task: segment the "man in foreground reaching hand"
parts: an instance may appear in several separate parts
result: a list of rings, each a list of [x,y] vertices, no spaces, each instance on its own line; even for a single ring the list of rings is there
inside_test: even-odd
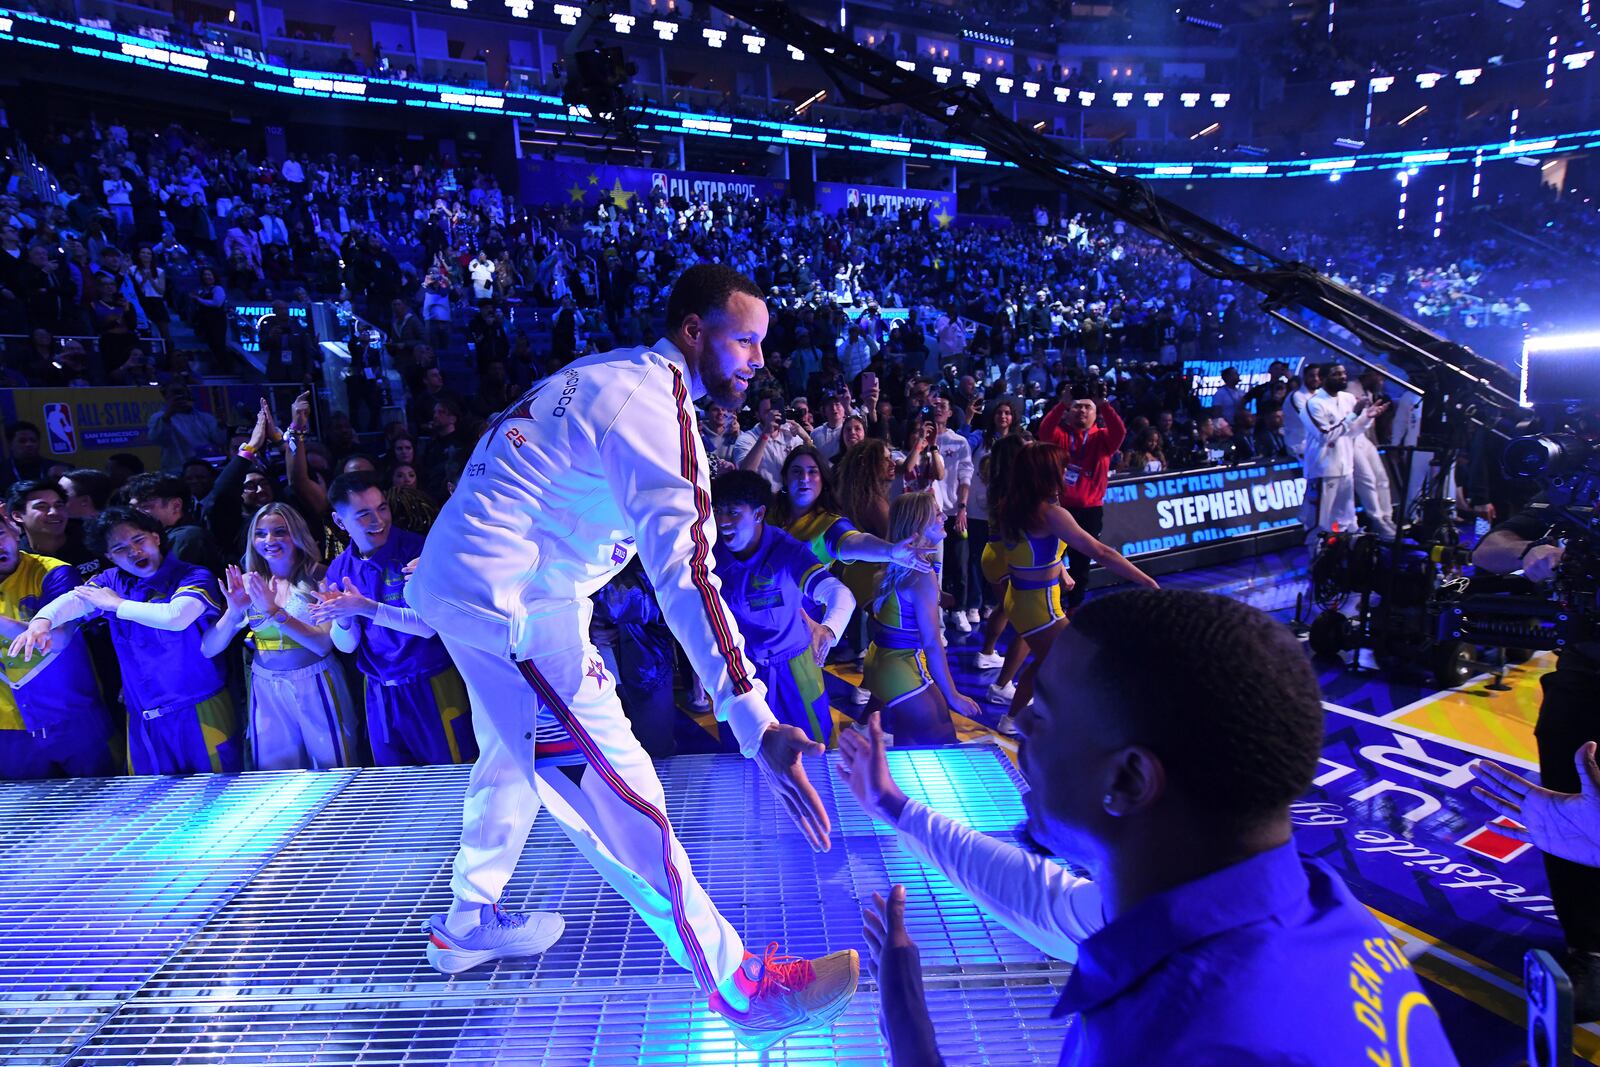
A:
[[[1076,1015],[1059,1062],[1074,1065],[1179,1062],[1191,1065],[1409,1063],[1416,1067],[1456,1064],[1434,1010],[1398,947],[1331,870],[1295,851],[1288,806],[1309,789],[1323,741],[1323,717],[1316,677],[1292,634],[1260,611],[1226,597],[1183,591],[1141,590],[1094,599],[1082,608],[1041,667],[1035,704],[1021,716],[1019,766],[1031,789],[1025,795],[1032,833],[1055,852],[1087,867],[1091,878],[1078,878],[1053,862],[964,827],[907,797],[890,774],[879,721],[841,735],[840,772],[867,813],[898,828],[904,845],[962,888],[1000,923],[1052,957],[1077,962],[1053,1014]],[[922,992],[915,946],[904,931],[905,891],[899,885],[867,911],[865,932],[880,985],[883,1026],[896,1067],[942,1063]]]

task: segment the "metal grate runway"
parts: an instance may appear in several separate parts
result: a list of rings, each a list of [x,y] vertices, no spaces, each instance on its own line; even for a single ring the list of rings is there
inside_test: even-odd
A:
[[[451,1064],[882,1064],[871,978],[830,1032],[798,1036],[760,1056],[742,1049],[721,1022],[701,1008],[692,982],[646,927],[573,848],[552,817],[540,816],[504,901],[509,908],[559,911],[568,922],[564,938],[540,958],[504,961],[448,979],[427,967],[419,925],[447,905],[466,766],[16,784],[0,788],[0,918],[9,950],[0,963],[0,1061],[9,1064]],[[1054,1063],[1063,1029],[1047,1017],[1067,972],[999,926],[862,814],[826,765],[811,768],[835,824],[833,851],[815,855],[770,798],[753,767],[736,755],[682,756],[659,765],[671,817],[702,883],[755,951],[772,939],[794,956],[862,945],[859,903],[898,880],[908,886],[908,925],[921,947],[930,1001],[950,1063]],[[910,794],[976,829],[1008,838],[1024,816],[1012,766],[990,745],[890,752],[897,777]]]

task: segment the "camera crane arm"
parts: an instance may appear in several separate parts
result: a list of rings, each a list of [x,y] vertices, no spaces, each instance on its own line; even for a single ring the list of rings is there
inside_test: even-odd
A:
[[[715,7],[773,37],[799,49],[823,68],[849,104],[863,109],[897,103],[933,119],[1002,160],[1032,174],[1166,242],[1207,275],[1244,284],[1264,295],[1267,312],[1348,356],[1361,359],[1280,312],[1282,308],[1298,307],[1343,327],[1372,349],[1385,353],[1415,380],[1431,382],[1429,393],[1471,418],[1473,410],[1498,412],[1517,407],[1516,383],[1508,370],[1299,262],[1285,260],[1202,216],[1161,197],[1143,180],[1115,173],[1000,114],[992,103],[972,86],[941,86],[802,16],[782,0],[716,0]]]

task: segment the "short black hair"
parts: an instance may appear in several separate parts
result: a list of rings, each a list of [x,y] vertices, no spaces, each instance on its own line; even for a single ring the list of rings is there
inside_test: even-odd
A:
[[[80,468],[67,471],[64,477],[71,480],[75,492],[88,495],[95,510],[102,510],[108,506],[115,482],[110,475],[104,471],[92,468]]]
[[[128,481],[124,488],[126,499],[130,501],[165,499],[178,499],[187,502],[189,495],[189,487],[183,479],[176,475],[152,472],[138,475]]]
[[[689,315],[694,314],[703,319],[724,308],[735,293],[743,293],[764,302],[764,295],[754,281],[728,266],[714,263],[701,263],[693,266],[684,271],[675,282],[668,299],[666,321],[668,331],[677,329]]]
[[[85,524],[84,536],[86,547],[98,556],[105,556],[112,531],[119,525],[131,525],[145,532],[161,537],[163,552],[166,548],[165,531],[160,521],[135,508],[118,506],[108,508]]]
[[[24,510],[29,496],[42,491],[49,491],[58,495],[64,502],[68,497],[57,481],[48,479],[25,479],[12,484],[7,493],[6,506],[13,515],[18,515]]]
[[[108,457],[108,466],[114,464],[123,468],[136,475],[146,472],[146,465],[142,458],[132,453],[116,453]]]
[[[1177,590],[1135,590],[1089,600],[1074,615],[1072,629],[1097,646],[1088,674],[1104,707],[1115,708],[1130,741],[1152,749],[1186,802],[1235,830],[1254,828],[1278,816],[1310,788],[1324,743],[1324,715],[1317,677],[1302,647],[1287,628],[1256,608],[1222,595]]]
[[[378,476],[373,472],[361,471],[342,473],[334,479],[327,492],[329,506],[335,508],[348,502],[351,495],[365,492],[372,489],[383,490]]]
[[[714,506],[723,507],[746,505],[752,508],[769,508],[773,499],[773,492],[765,477],[756,471],[744,470],[733,470],[720,475],[712,481],[711,486]]]
[[[8,443],[14,440],[18,433],[25,431],[31,431],[37,436],[41,436],[38,426],[26,420],[17,420],[7,426],[5,437]]]
[[[186,472],[191,466],[202,466],[216,474],[216,469],[211,462],[203,458],[196,456],[189,459],[183,464],[182,469]]]

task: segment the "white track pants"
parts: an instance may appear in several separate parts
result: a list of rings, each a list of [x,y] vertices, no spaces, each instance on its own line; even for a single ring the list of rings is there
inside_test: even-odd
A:
[[[520,663],[441,635],[466,684],[472,703],[479,754],[470,774],[464,803],[462,843],[453,865],[452,889],[458,902],[497,903],[514,870],[541,804],[548,807],[576,846],[664,942],[676,962],[693,973],[702,989],[708,993],[735,971],[745,957],[742,941],[694,877],[685,853],[666,817],[664,793],[652,763],[634,736],[598,651],[590,643]],[[535,766],[535,729],[541,702],[565,725],[587,761],[577,782],[559,765]]]
[[[1348,475],[1307,479],[1307,491],[1300,508],[1299,519],[1306,530],[1308,541],[1332,531],[1355,531],[1356,521],[1353,477]]]
[[[1354,490],[1373,532],[1383,540],[1393,540],[1397,534],[1393,520],[1394,502],[1386,467],[1378,450],[1369,440],[1362,438],[1354,441]]]
[[[351,747],[350,725],[354,717],[353,703],[342,667],[332,655],[322,661],[292,670],[275,671],[262,668],[258,662],[252,667],[249,685],[249,738],[254,768],[260,770],[319,769],[347,766]]]

